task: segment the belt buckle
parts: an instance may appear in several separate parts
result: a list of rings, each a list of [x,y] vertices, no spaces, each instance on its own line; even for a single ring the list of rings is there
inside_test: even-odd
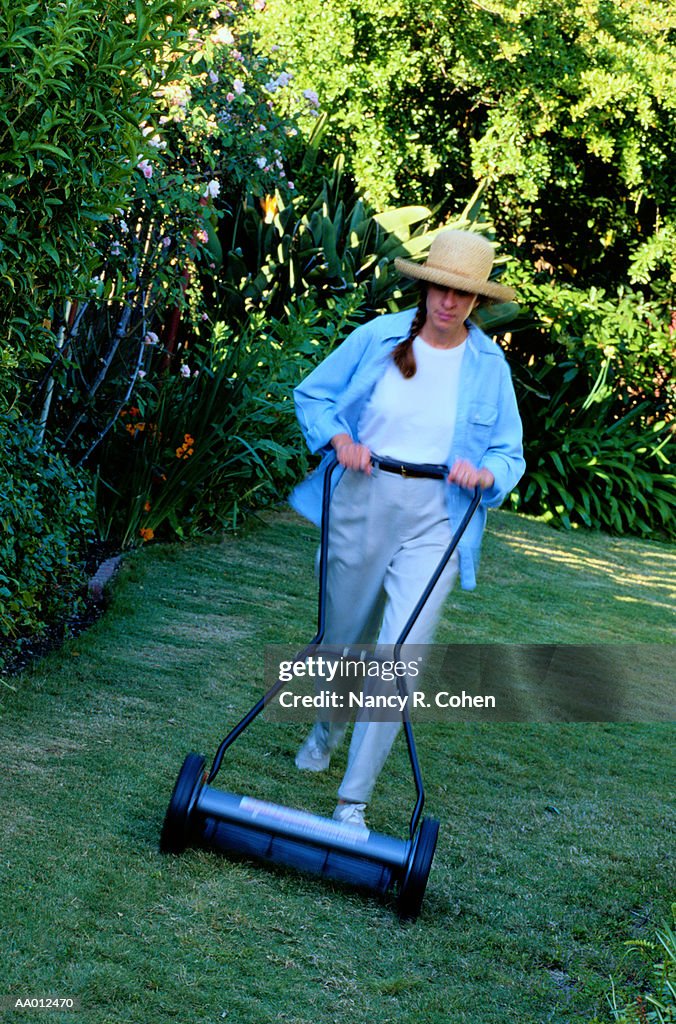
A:
[[[400,467],[400,475],[405,478],[409,476],[409,474],[405,465],[401,464]]]

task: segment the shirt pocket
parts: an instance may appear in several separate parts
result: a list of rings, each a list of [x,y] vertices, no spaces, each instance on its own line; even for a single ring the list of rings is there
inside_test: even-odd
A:
[[[477,403],[470,406],[468,416],[467,440],[469,457],[475,460],[479,460],[489,447],[494,434],[495,427],[498,417],[498,410],[496,406],[488,403]]]
[[[491,432],[498,418],[498,410],[496,406],[485,404],[476,404],[470,407],[468,418],[471,432]]]

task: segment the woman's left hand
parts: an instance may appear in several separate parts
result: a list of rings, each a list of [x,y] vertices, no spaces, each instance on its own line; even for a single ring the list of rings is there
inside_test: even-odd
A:
[[[451,468],[447,479],[449,483],[454,483],[461,487],[468,489],[473,489],[478,486],[482,490],[492,487],[495,481],[493,473],[489,470],[485,468],[479,469],[467,460],[458,459]]]

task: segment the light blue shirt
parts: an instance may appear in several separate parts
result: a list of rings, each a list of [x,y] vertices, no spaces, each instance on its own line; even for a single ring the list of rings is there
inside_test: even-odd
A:
[[[455,429],[449,441],[447,464],[451,466],[459,458],[467,459],[477,467],[490,469],[495,479],[493,486],[483,492],[481,502],[458,546],[461,586],[469,590],[475,587],[487,507],[498,507],[515,486],[525,470],[522,445],[522,427],[508,365],[501,348],[468,320],[469,334],[462,364]],[[295,488],[289,499],[295,509],[316,524],[320,522],[324,472],[335,456],[329,440],[338,433],[346,433],[356,440],[359,418],[395,346],[408,335],[415,311],[409,310],[402,313],[383,315],[359,327],[317,367],[312,371],[294,391],[297,416],[308,446],[313,453],[323,453],[323,458],[317,470]],[[470,502],[473,492],[454,485],[447,485],[447,503],[451,528],[457,526]],[[337,483],[343,470],[339,467],[333,474],[332,485]]]

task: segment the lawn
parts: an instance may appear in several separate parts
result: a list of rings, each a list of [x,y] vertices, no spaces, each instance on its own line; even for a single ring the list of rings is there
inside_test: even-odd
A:
[[[405,1024],[609,1021],[610,975],[621,991],[635,967],[625,958],[624,940],[650,937],[668,919],[672,879],[674,734],[671,723],[425,723],[416,731],[427,791],[427,811],[442,820],[442,831],[421,916],[413,925],[398,922],[391,899],[380,899],[296,873],[191,850],[178,857],[159,855],[158,836],[178,767],[190,749],[212,757],[221,738],[261,693],[266,644],[303,644],[315,631],[314,530],[291,514],[274,513],[238,537],[183,546],[149,546],[126,560],[106,615],[88,631],[2,686],[2,820],[2,995],[78,998],[79,1012],[7,1012],[3,1019],[118,1024],[249,1022],[257,1024]],[[551,530],[540,522],[491,512],[479,590],[451,595],[439,639],[477,643],[664,644],[664,657],[672,661],[675,552],[666,545]],[[324,776],[298,775],[292,757],[306,727],[258,720],[227,754],[218,783],[232,790],[327,814],[332,809],[345,751]],[[396,745],[370,812],[370,824],[379,831],[403,834],[413,800],[405,744]],[[660,719],[659,694],[651,694],[648,704]]]

